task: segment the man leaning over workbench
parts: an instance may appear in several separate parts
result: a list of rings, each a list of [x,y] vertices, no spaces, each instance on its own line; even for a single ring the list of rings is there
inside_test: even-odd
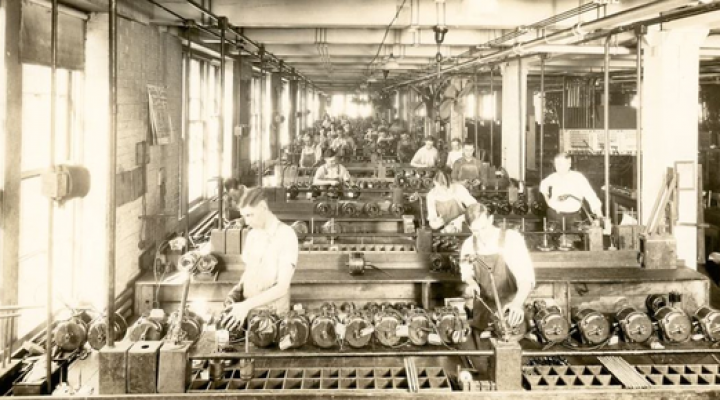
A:
[[[250,311],[259,308],[265,308],[282,317],[289,311],[290,299],[290,285],[298,260],[298,240],[295,231],[276,217],[269,208],[262,188],[253,188],[246,192],[239,204],[240,213],[246,224],[252,228],[248,234],[243,247],[242,258],[246,267],[240,282],[231,290],[226,301],[229,311],[221,324],[230,331],[242,326]]]
[[[461,279],[467,284],[465,296],[474,298],[472,327],[481,332],[487,329],[492,319],[492,315],[497,313],[498,308],[493,291],[492,282],[494,281],[503,312],[511,328],[524,322],[524,304],[535,284],[535,271],[525,241],[521,234],[515,230],[501,229],[493,225],[493,216],[489,214],[485,205],[478,203],[469,206],[464,213],[473,235],[462,244],[460,258]]]

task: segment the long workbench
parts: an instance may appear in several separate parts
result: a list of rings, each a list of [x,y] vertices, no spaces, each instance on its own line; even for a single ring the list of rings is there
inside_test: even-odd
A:
[[[616,300],[626,297],[633,306],[643,309],[647,294],[675,291],[683,294],[683,307],[687,313],[694,313],[699,306],[709,304],[709,282],[705,276],[693,270],[687,269],[647,270],[639,268],[627,268],[608,267],[604,268],[537,268],[536,273],[536,286],[531,295],[531,299],[553,297],[566,314],[574,306],[589,305],[603,312],[613,312]],[[462,286],[459,276],[448,273],[431,273],[427,270],[417,268],[366,270],[365,275],[353,276],[342,269],[311,269],[299,268],[294,275],[291,286],[291,297],[293,302],[302,304],[307,308],[317,307],[324,302],[339,302],[350,301],[362,306],[367,301],[385,302],[418,302],[425,308],[431,308],[440,304],[444,298],[461,296]],[[156,296],[159,306],[167,311],[176,310],[179,305],[183,283],[179,280],[155,281],[152,273],[147,273],[136,282],[134,311],[136,316],[149,312],[153,307]],[[243,270],[233,269],[202,279],[194,279],[190,286],[189,303],[204,301],[211,310],[219,310],[226,295],[239,280]]]

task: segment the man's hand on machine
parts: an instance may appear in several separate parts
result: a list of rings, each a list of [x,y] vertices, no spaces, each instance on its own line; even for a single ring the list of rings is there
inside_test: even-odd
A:
[[[512,302],[504,306],[503,311],[507,317],[507,322],[509,326],[513,327],[518,325],[523,322],[524,318],[524,309],[521,303],[520,305]]]
[[[227,311],[226,315],[221,322],[221,325],[226,327],[227,330],[232,331],[242,326],[250,310],[241,302],[239,303],[235,303],[230,306],[225,310]]]
[[[470,299],[480,296],[481,290],[477,282],[473,280],[466,284],[466,286],[464,290],[466,298],[472,298]]]

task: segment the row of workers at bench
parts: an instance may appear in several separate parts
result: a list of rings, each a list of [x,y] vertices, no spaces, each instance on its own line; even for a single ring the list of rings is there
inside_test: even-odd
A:
[[[499,299],[511,325],[517,325],[523,321],[523,305],[535,284],[534,270],[524,239],[517,231],[501,229],[494,225],[493,217],[484,205],[477,203],[462,185],[449,182],[447,174],[440,172],[435,177],[433,215],[430,219],[436,226],[439,218],[444,223],[454,223],[460,219],[468,225],[472,234],[463,244],[461,250],[461,278],[466,284],[467,296],[476,299],[473,305],[473,326],[478,334],[487,328],[490,316],[497,307],[490,285],[493,279],[497,287]],[[261,188],[245,190],[236,206],[245,222],[252,228],[248,234],[242,257],[247,267],[241,279],[228,295],[227,305],[229,310],[223,323],[230,329],[243,324],[250,310],[265,306],[279,315],[284,315],[289,310],[290,300],[289,287],[298,261],[298,240],[295,231],[272,214]],[[601,203],[583,175],[570,169],[570,158],[565,154],[558,154],[554,160],[556,171],[541,182],[540,189],[555,217],[571,219],[579,217],[583,200],[587,199],[594,213],[602,217]]]

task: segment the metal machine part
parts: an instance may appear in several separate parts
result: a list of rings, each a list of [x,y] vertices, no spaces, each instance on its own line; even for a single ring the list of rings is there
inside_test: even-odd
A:
[[[400,312],[391,307],[384,306],[374,315],[375,335],[376,339],[382,344],[386,346],[391,347],[398,345],[402,340],[402,336],[398,335],[398,327],[402,325],[403,321],[403,318]]]
[[[217,258],[211,254],[202,254],[200,257],[195,270],[199,273],[207,274],[211,274],[215,271],[218,264]]]
[[[329,217],[333,215],[333,207],[328,203],[323,202],[319,202],[316,206],[315,208],[315,212],[320,215],[322,216]]]
[[[313,342],[317,347],[324,348],[330,348],[336,345],[338,342],[336,327],[337,318],[335,316],[334,312],[326,309],[321,311],[321,314],[316,316],[312,320],[310,332]]]
[[[617,310],[615,314],[615,318],[620,328],[623,339],[627,342],[642,343],[647,341],[654,334],[654,329],[650,317],[645,313],[640,311],[631,305],[626,301],[617,303]]]
[[[432,322],[430,316],[422,309],[411,307],[406,310],[406,322],[408,326],[408,337],[411,343],[417,346],[427,345],[429,333],[432,332]]]
[[[535,323],[540,341],[544,343],[556,343],[564,341],[569,336],[569,324],[558,306],[553,304],[548,306],[544,300],[537,300],[534,302],[535,314],[533,319]]]
[[[380,208],[378,204],[374,202],[368,202],[370,203],[366,203],[363,207],[363,213],[367,215],[367,216],[371,218],[375,218],[379,216],[381,212]]]
[[[520,200],[515,202],[512,205],[513,214],[518,215],[525,215],[529,212],[529,208],[528,204],[524,201]]]
[[[280,350],[292,349],[300,347],[308,342],[310,335],[310,322],[307,317],[301,314],[300,312],[292,310],[281,320],[279,330],[278,341]]]
[[[330,199],[337,199],[342,196],[343,192],[343,188],[339,185],[332,185],[326,188],[326,196]]]
[[[698,323],[701,331],[705,337],[707,339],[714,342],[720,341],[720,311],[705,306],[698,309],[694,314],[694,318]]]
[[[661,337],[664,341],[676,343],[688,341],[692,333],[692,324],[690,318],[685,312],[678,308],[672,307],[670,299],[667,295],[657,294],[647,296],[646,305],[653,318],[657,323],[659,332]]]
[[[166,332],[165,330],[164,321],[153,319],[147,316],[142,316],[129,328],[128,335],[128,339],[133,342],[142,341],[156,341],[160,340],[164,337]]]
[[[355,184],[350,184],[345,188],[344,195],[346,198],[353,199],[357,199],[361,196],[361,191],[359,186]]]
[[[63,321],[59,321],[56,326],[54,332],[54,342],[60,349],[71,352],[82,348],[87,341],[88,335],[88,327],[90,318],[86,313],[82,312],[74,315],[68,319]]]
[[[178,325],[179,323],[178,339],[181,341],[195,341],[202,335],[204,321],[199,315],[188,309],[183,312],[182,321],[179,321],[180,314],[178,310],[171,314],[168,320],[168,332],[171,333],[178,329]]]
[[[345,321],[346,329],[344,340],[351,348],[362,348],[367,346],[370,342],[373,336],[374,328],[370,312],[366,310],[355,310],[349,313]]]
[[[498,202],[497,201],[496,213],[500,215],[508,215],[512,213],[512,207],[508,201],[506,200],[502,200]]]
[[[673,307],[667,306],[659,309],[652,317],[657,321],[661,337],[666,341],[676,343],[688,341],[692,333],[692,325],[689,316],[683,311]]]
[[[94,319],[90,325],[88,332],[88,342],[94,350],[100,350],[106,343],[108,331],[107,326],[107,319],[103,314]],[[123,316],[116,312],[113,324],[113,330],[115,341],[120,341],[126,334],[128,330],[127,322]]]
[[[287,195],[288,199],[293,200],[297,199],[297,198],[299,194],[299,188],[298,186],[293,184],[288,187],[287,191]]]
[[[200,256],[199,252],[191,251],[181,255],[177,264],[178,271],[188,272],[190,273],[194,272],[197,266],[200,261]]]
[[[312,198],[316,198],[320,197],[322,192],[320,187],[315,185],[311,185],[310,189],[311,193]]]
[[[357,309],[354,303],[350,302],[345,302],[341,304],[340,308],[340,312],[345,314],[348,315]]]
[[[545,214],[545,208],[542,202],[538,201],[534,201],[530,206],[531,213],[537,216],[541,216]]]
[[[574,311],[572,315],[572,321],[576,324],[582,343],[593,345],[597,345],[602,343],[609,339],[610,335],[610,325],[608,319],[601,313],[593,309],[585,308],[581,308]]]
[[[403,204],[395,203],[391,205],[389,209],[390,213],[395,216],[401,216],[403,215],[405,211],[405,207]]]
[[[307,236],[309,232],[309,228],[306,222],[304,221],[295,221],[291,226],[291,227],[295,232],[299,240],[304,240]]]
[[[434,182],[432,178],[425,176],[427,177],[422,178],[422,187],[425,189],[432,189],[434,185]]]
[[[453,307],[442,307],[435,310],[433,317],[436,323],[437,329],[437,333],[445,344],[453,344],[465,342],[470,331],[469,325],[468,325],[466,320],[462,319],[457,310]]]
[[[446,258],[443,254],[432,253],[430,256],[430,272],[440,272],[446,269]]]
[[[356,203],[352,202],[345,202],[341,207],[341,211],[342,215],[349,217],[354,217],[358,215],[359,213],[359,209]]]
[[[258,347],[263,348],[267,347],[274,343],[277,339],[278,335],[277,317],[268,310],[259,310],[248,318],[248,331],[247,336],[249,341]]]

